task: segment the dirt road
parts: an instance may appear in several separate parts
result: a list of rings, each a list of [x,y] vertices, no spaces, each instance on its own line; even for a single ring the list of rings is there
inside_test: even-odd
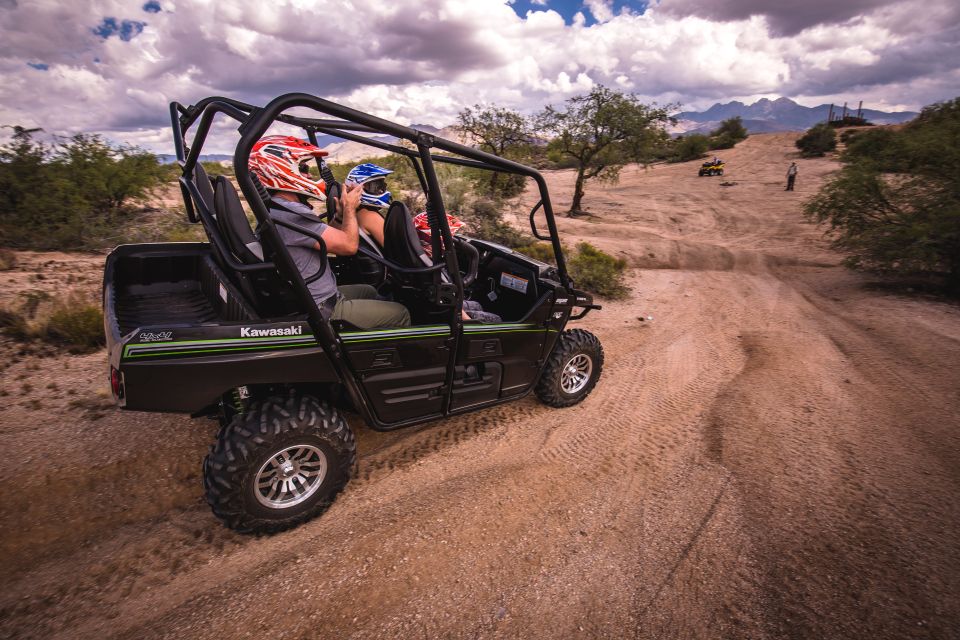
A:
[[[563,232],[629,258],[633,296],[583,321],[603,340],[607,362],[601,384],[582,406],[552,410],[532,400],[400,433],[378,434],[360,428],[360,474],[325,516],[288,533],[258,539],[225,531],[201,502],[198,471],[215,424],[168,416],[120,414],[104,406],[101,354],[44,359],[22,356],[2,372],[7,402],[0,408],[3,588],[0,599],[0,635],[7,637],[84,638],[219,637],[350,638],[950,638],[960,630],[960,308],[944,302],[892,293],[839,266],[840,259],[800,216],[800,204],[837,165],[829,160],[801,160],[796,193],[783,192],[784,173],[793,154],[791,134],[754,136],[727,154],[725,178],[698,178],[693,164],[626,169],[619,185],[589,188],[585,202],[593,215],[559,223]],[[565,171],[548,177],[558,209],[570,200],[573,176]]]

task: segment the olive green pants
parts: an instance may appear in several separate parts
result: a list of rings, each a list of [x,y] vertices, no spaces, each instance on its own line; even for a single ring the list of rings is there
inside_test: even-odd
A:
[[[364,329],[372,329],[402,327],[410,326],[411,322],[408,310],[401,304],[377,299],[377,291],[372,286],[363,284],[338,286],[341,297],[337,302],[332,312],[331,319],[344,321]]]

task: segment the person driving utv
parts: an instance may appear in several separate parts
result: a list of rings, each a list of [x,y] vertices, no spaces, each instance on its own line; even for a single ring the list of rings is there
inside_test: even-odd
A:
[[[350,256],[357,252],[359,241],[357,209],[361,200],[361,186],[348,184],[341,200],[342,222],[338,229],[321,221],[307,201],[311,198],[325,202],[325,183],[310,176],[308,161],[328,154],[317,147],[295,137],[274,135],[261,138],[254,146],[247,165],[272,195],[271,217],[302,226],[322,237],[328,252],[340,256]],[[320,278],[307,286],[325,319],[344,321],[364,329],[404,327],[411,325],[409,311],[401,304],[377,299],[377,291],[371,286],[362,284],[338,286],[332,269],[328,268]],[[316,272],[321,262],[319,241],[278,225],[277,229],[298,269],[305,278]]]

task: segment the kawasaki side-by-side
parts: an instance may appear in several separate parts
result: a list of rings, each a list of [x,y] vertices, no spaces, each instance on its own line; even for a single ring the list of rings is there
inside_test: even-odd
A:
[[[324,511],[350,479],[356,460],[355,438],[344,412],[357,413],[372,430],[391,430],[519,400],[532,391],[547,405],[564,408],[582,401],[599,381],[604,350],[595,335],[566,325],[598,307],[589,294],[576,289],[568,274],[545,179],[533,168],[306,94],[284,94],[262,108],[222,97],[206,98],[191,106],[169,105],[187,218],[203,227],[209,242],[122,245],[106,259],[103,294],[111,386],[116,403],[127,410],[186,413],[219,418],[222,428],[203,465],[204,494],[215,515],[240,532],[273,532],[294,526]],[[313,144],[322,133],[404,156],[412,164],[426,198],[433,259],[426,262],[402,194],[385,213],[385,247],[364,237],[356,256],[327,256],[322,237],[298,225],[270,217],[267,192],[247,167],[252,146],[277,121],[300,128]],[[539,200],[528,216],[534,237],[551,242],[557,266],[545,264],[482,238],[451,234],[435,169],[437,162],[527,176],[539,187]],[[324,318],[306,287],[326,269],[333,269],[339,284],[370,283],[385,297],[408,307],[412,326],[373,331]],[[240,135],[233,164],[239,192],[227,177],[209,178],[198,160],[215,117],[235,119]],[[324,258],[317,273],[301,275],[277,231],[279,224],[317,240]],[[329,195],[323,217],[334,216],[340,186],[320,158],[316,161]],[[464,300],[473,300],[502,321],[494,324],[460,319]],[[257,221],[252,228],[243,200]]]

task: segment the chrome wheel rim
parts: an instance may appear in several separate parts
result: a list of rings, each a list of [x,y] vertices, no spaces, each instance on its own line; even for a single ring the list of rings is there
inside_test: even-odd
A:
[[[319,448],[309,445],[294,445],[286,448],[276,453],[262,465],[255,478],[255,495],[259,503],[271,509],[285,509],[301,503],[309,498],[320,488],[327,471],[327,457]]]
[[[574,356],[564,365],[562,370],[560,384],[563,391],[568,394],[573,394],[578,392],[585,388],[591,377],[593,365],[592,360],[588,355],[582,353]]]

